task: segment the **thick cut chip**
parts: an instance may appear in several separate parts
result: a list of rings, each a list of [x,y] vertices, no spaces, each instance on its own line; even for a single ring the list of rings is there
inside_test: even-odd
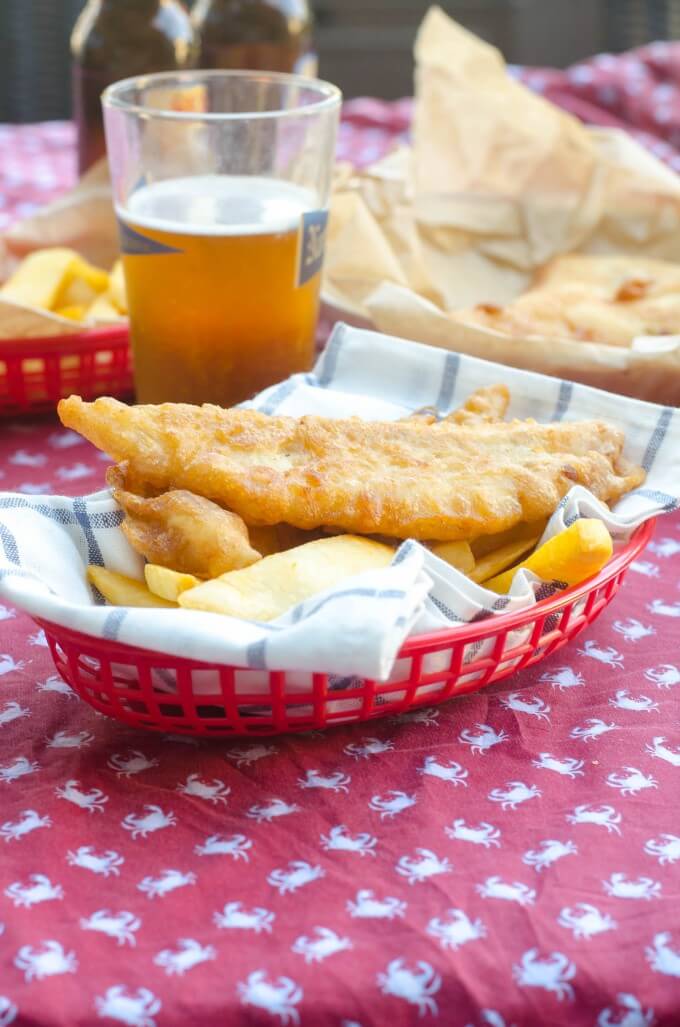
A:
[[[579,519],[559,534],[550,539],[519,564],[503,573],[484,582],[486,588],[502,594],[508,593],[517,570],[526,569],[531,571],[544,581],[556,581],[568,586],[577,584],[598,572],[611,557],[613,549],[612,539],[604,523],[596,519]]]
[[[202,582],[193,574],[181,573],[159,565],[147,563],[144,569],[146,583],[150,591],[156,596],[175,603],[181,593],[197,586]]]
[[[87,569],[87,578],[90,583],[95,586],[108,602],[116,606],[144,607],[157,608],[172,608],[178,605],[174,602],[169,602],[155,595],[141,582],[99,566],[91,565]]]

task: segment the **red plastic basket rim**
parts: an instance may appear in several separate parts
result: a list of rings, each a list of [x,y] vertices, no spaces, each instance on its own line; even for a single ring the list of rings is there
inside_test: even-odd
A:
[[[546,618],[566,605],[573,603],[606,584],[622,572],[648,544],[654,532],[656,519],[652,518],[638,527],[630,539],[597,574],[581,583],[533,605],[513,613],[499,613],[477,622],[461,624],[431,632],[423,633],[407,639],[397,654],[397,660],[456,644],[469,644],[500,632],[507,632],[521,627],[540,618]],[[81,642],[134,658],[153,662],[167,658],[168,654],[90,635],[35,617],[35,622],[57,638],[62,636],[74,643]],[[230,665],[172,655],[173,664],[186,667],[213,667]],[[269,673],[275,673],[277,668],[268,668]]]
[[[117,323],[101,325],[86,329],[58,335],[35,336],[0,339],[0,358],[20,356],[26,359],[37,358],[62,349],[67,350],[69,354],[86,352],[90,350],[96,350],[107,345],[118,345],[129,341],[129,321]]]

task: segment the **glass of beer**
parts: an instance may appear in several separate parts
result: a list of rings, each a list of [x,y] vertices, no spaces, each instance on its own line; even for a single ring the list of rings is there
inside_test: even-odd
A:
[[[334,85],[294,75],[240,71],[193,71],[152,75],[116,83],[103,93],[105,128],[129,307],[137,400],[144,403],[181,402],[233,405],[295,372],[308,371],[313,359],[328,203],[341,94]]]

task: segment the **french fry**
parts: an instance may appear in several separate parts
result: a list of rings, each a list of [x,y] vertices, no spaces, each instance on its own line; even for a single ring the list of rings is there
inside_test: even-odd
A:
[[[387,566],[395,554],[391,547],[358,536],[340,535],[312,541],[285,552],[272,555],[242,570],[228,572],[181,594],[179,600],[180,607],[208,611],[251,620],[270,621],[303,600],[335,585],[346,578],[362,572]]]
[[[465,571],[472,580],[479,583],[486,581],[492,577],[496,576],[512,565],[537,544],[540,534],[533,537],[509,543],[481,557],[474,565],[471,571]]]
[[[85,306],[73,305],[70,306],[66,306],[55,309],[54,313],[62,317],[76,321],[82,321],[86,312]]]
[[[177,604],[173,602],[169,602],[151,593],[142,582],[95,565],[90,565],[87,569],[87,580],[96,587],[108,602],[115,606],[176,608]]]
[[[63,285],[68,276],[68,270],[76,254],[73,250],[61,247],[50,247],[29,254],[0,289],[0,295],[4,298],[26,305],[48,309],[52,308]],[[68,304],[60,302],[55,305],[64,306]]]
[[[200,579],[191,574],[174,571],[159,565],[147,563],[144,570],[145,578],[148,588],[154,595],[171,602],[176,602],[182,593],[201,584]]]
[[[109,297],[111,301],[121,314],[127,315],[128,312],[126,290],[122,261],[118,260],[114,265],[109,276]]]
[[[89,306],[86,312],[88,319],[106,322],[120,321],[124,316],[113,303],[108,293],[103,293],[96,296]]]
[[[90,264],[74,252],[58,291],[53,300],[53,308],[76,306],[88,307],[98,295],[107,289],[109,285],[109,276],[107,272]]]
[[[474,557],[478,561],[483,557],[512,543],[534,538],[541,538],[548,520],[543,519],[539,521],[519,523],[502,532],[478,537],[471,542],[471,546]]]
[[[432,543],[429,547],[433,553],[453,567],[465,574],[470,575],[475,566],[475,559],[470,544],[464,541],[454,541],[450,542],[440,542]]]
[[[525,560],[503,573],[484,582],[485,587],[500,594],[507,594],[516,571],[523,568],[530,570],[543,580],[564,582],[567,586],[577,584],[597,573],[611,557],[613,549],[612,541],[606,526],[599,519],[580,519],[545,543]]]

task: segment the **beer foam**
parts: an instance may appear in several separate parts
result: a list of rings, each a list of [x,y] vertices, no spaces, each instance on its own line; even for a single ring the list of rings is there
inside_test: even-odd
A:
[[[125,206],[117,206],[117,213],[122,219],[142,228],[185,234],[219,235],[267,233],[290,230],[297,227],[301,214],[318,208],[317,198],[312,191],[286,181],[253,176],[207,175],[169,179],[141,186],[130,195]]]

